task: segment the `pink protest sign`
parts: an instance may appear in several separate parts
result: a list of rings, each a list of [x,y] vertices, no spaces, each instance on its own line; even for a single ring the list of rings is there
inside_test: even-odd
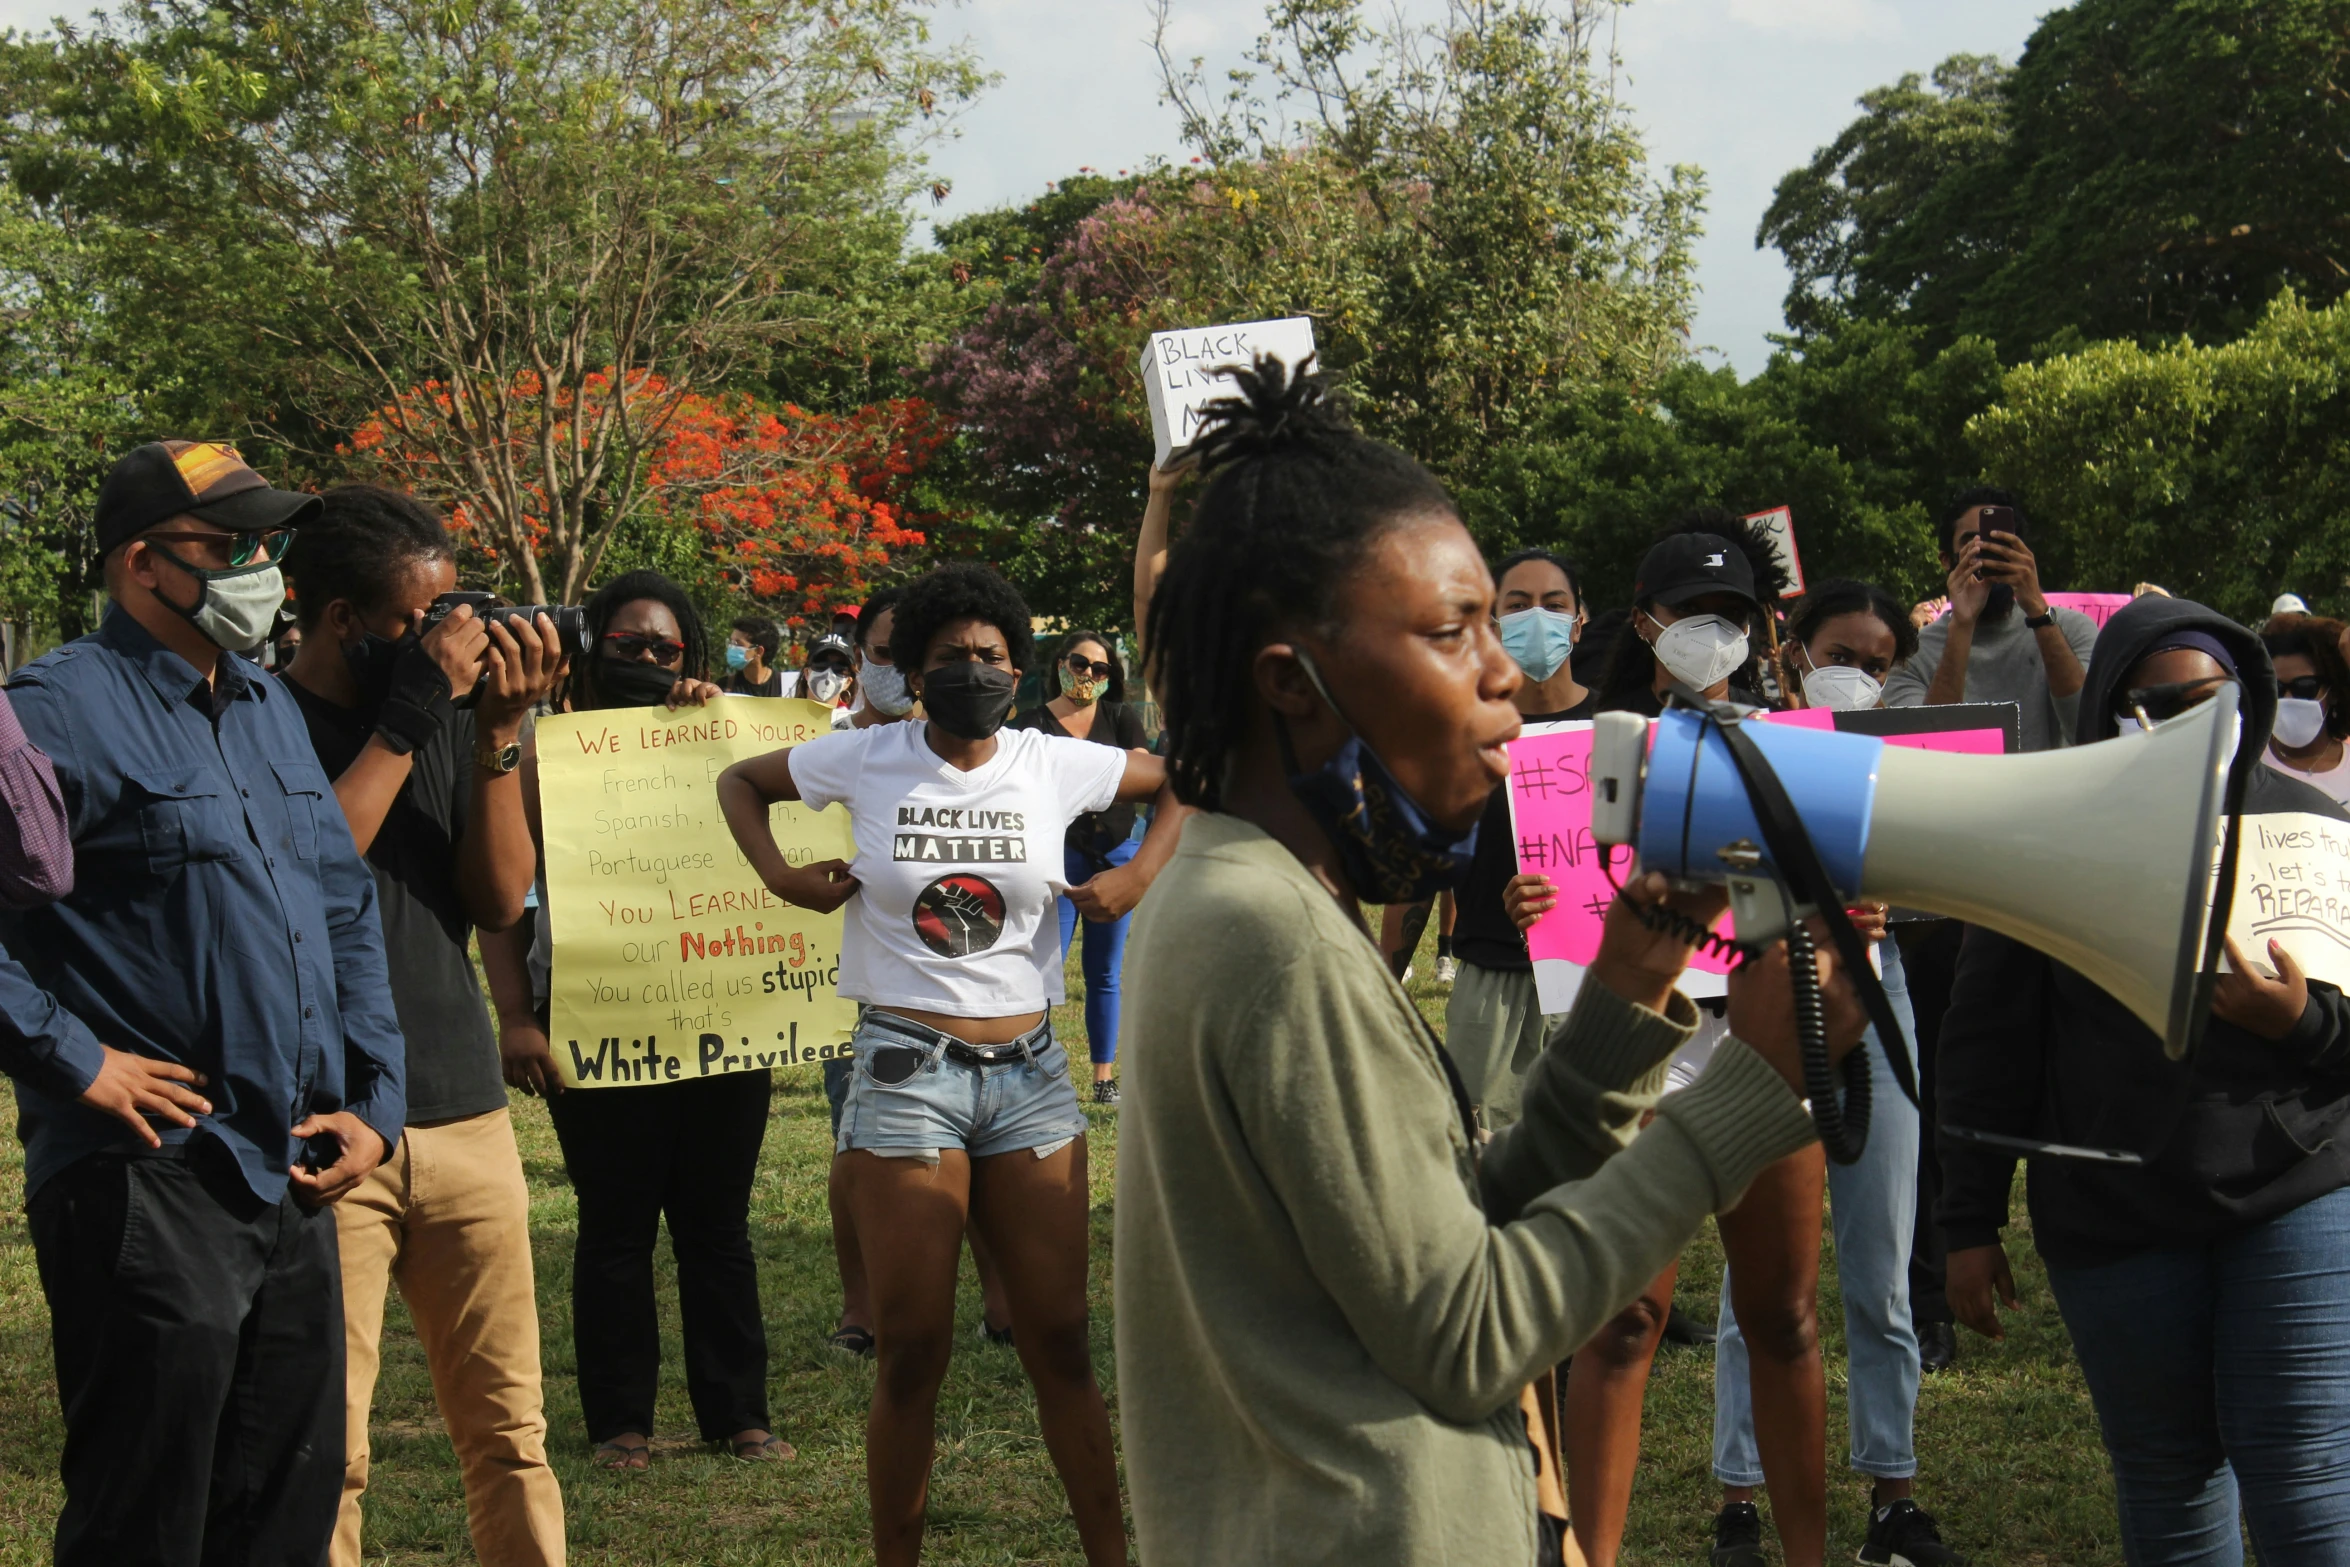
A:
[[[2051,592],[2044,595],[2050,606],[2073,610],[2088,616],[2101,629],[2116,611],[2133,601],[2133,595],[2124,593]]]
[[[1567,1011],[1599,946],[1605,912],[1614,895],[1599,845],[1592,836],[1589,776],[1590,724],[1539,725],[1510,745],[1511,772],[1507,783],[1518,872],[1545,875],[1557,888],[1557,903],[1525,933],[1542,1011],[1552,1015]],[[1890,744],[1974,754],[2000,754],[2014,749],[2012,707],[1992,704],[1838,714],[1818,709],[1766,715],[1766,721],[1823,729],[1844,729],[1876,733]],[[1693,997],[1718,996],[1725,992],[1729,960],[1698,952],[1685,973],[1680,989]],[[1618,847],[1614,863],[1618,880],[1625,874],[1630,854]]]

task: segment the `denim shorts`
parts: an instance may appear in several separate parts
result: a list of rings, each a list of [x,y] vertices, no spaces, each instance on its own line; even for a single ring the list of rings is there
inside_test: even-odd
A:
[[[1068,1058],[1046,1021],[1014,1043],[1025,1048],[1021,1057],[998,1065],[978,1066],[947,1058],[947,1035],[868,1007],[851,1037],[854,1065],[836,1135],[836,1148],[934,1160],[941,1149],[959,1149],[975,1159],[1024,1150],[1043,1158],[1087,1131],[1087,1123],[1070,1079]]]

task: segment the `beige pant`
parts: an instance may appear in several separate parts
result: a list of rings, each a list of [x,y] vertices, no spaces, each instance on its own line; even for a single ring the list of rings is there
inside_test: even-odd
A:
[[[347,1467],[331,1567],[357,1567],[361,1560],[361,1500],[369,1473],[369,1414],[380,1361],[379,1341],[388,1284],[396,1280],[427,1355],[438,1406],[462,1467],[470,1532],[477,1557],[488,1567],[555,1567],[565,1561],[565,1525],[558,1483],[547,1461],[527,1192],[509,1114],[505,1109],[440,1125],[408,1128],[395,1154],[337,1205],[347,1344]]]
[[[1460,963],[1447,1005],[1445,1042],[1471,1102],[1478,1108],[1487,1130],[1496,1132],[1520,1119],[1523,1083],[1544,1048],[1551,1022],[1540,1011],[1532,972],[1492,970],[1466,961]]]

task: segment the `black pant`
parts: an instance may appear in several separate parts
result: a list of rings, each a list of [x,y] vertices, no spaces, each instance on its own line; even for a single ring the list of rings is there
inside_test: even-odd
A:
[[[332,1213],[254,1197],[224,1148],[203,1138],[182,1153],[88,1156],[48,1179],[33,1196],[28,1215],[48,1307],[66,1434],[61,1469],[67,1499],[57,1527],[54,1558],[59,1567],[319,1567],[336,1522],[344,1468],[344,1334],[336,1228]]]
[[[703,1439],[716,1441],[748,1428],[767,1429],[766,1344],[748,1223],[749,1198],[768,1118],[771,1074],[762,1070],[656,1085],[566,1090],[549,1103],[580,1209],[573,1278],[575,1348],[583,1411],[591,1442],[653,1429],[661,1357],[652,1264],[658,1221],[665,1214],[677,1268],[688,1389]]]
[[[1939,1034],[1951,999],[1957,961],[1966,926],[1952,919],[1898,926],[1908,987],[1915,1017],[1918,1044],[1917,1073],[1921,1115],[1918,1161],[1916,1217],[1909,1277],[1913,1323],[1951,1323],[1954,1319],[1946,1295],[1946,1249],[1933,1213],[1942,1186],[1937,1145],[1936,1089]]]

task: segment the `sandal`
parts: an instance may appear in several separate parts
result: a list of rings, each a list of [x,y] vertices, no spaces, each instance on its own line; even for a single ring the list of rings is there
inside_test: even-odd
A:
[[[744,1438],[731,1440],[729,1445],[735,1459],[751,1462],[788,1462],[796,1458],[796,1450],[779,1436],[771,1434],[760,1440]]]
[[[870,1358],[875,1354],[876,1337],[866,1328],[850,1325],[843,1325],[832,1333],[826,1340],[828,1346],[857,1357]]]
[[[641,1472],[649,1467],[649,1445],[607,1441],[596,1444],[592,1456],[597,1467],[609,1472]]]

